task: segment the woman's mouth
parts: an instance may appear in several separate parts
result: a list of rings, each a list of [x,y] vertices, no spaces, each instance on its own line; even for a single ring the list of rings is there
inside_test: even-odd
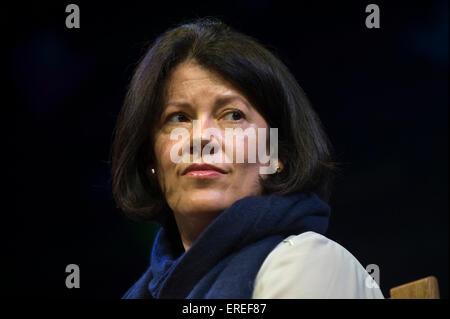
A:
[[[227,172],[227,171],[219,167],[213,165],[207,164],[192,164],[185,169],[182,174],[183,175],[196,178],[212,178],[221,176],[228,173]]]

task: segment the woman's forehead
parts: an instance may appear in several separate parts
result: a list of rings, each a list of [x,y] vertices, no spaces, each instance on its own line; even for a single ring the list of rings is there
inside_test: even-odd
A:
[[[189,64],[180,64],[172,73],[167,84],[165,95],[166,105],[171,104],[180,104],[186,102],[195,102],[195,100],[214,100],[219,98],[233,95],[241,97],[244,102],[247,98],[242,94],[229,83],[214,72],[197,65]]]

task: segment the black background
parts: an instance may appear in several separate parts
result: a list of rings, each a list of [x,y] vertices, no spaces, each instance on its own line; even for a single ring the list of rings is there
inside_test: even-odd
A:
[[[382,291],[387,298],[391,287],[430,275],[438,277],[442,297],[448,298],[448,32],[448,1],[398,2],[377,1],[381,12],[381,29],[365,28],[365,6],[372,2],[302,2],[295,5],[274,0],[223,1],[219,4],[194,2],[106,2],[93,4],[86,1],[74,2],[80,6],[81,29],[67,29],[65,6],[72,2],[19,4],[2,8],[2,24],[9,44],[7,69],[13,77],[6,88],[5,108],[13,112],[3,117],[6,129],[4,177],[5,182],[2,229],[6,249],[2,250],[1,294],[65,297],[119,298],[147,267],[151,244],[156,228],[150,224],[131,222],[116,207],[111,196],[109,156],[115,122],[136,63],[153,39],[169,27],[195,17],[213,16],[258,39],[282,58],[310,98],[328,133],[344,170],[337,180],[330,203],[332,211],[328,236],[346,248],[365,266],[372,263],[379,265]],[[81,288],[68,290],[65,285],[65,266],[72,263],[79,264],[81,271]]]

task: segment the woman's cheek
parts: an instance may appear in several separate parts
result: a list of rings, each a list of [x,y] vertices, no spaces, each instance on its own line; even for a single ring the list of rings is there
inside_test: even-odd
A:
[[[172,143],[172,142],[167,134],[159,134],[156,139],[155,144],[155,154],[157,161],[159,170],[161,170],[165,171],[165,167],[167,167],[169,163],[168,160],[170,161],[170,151],[171,145],[168,144]]]
[[[176,164],[171,161],[170,156],[170,150],[176,141],[171,140],[169,135],[163,134],[159,134],[155,141],[155,154],[157,162],[157,166],[156,171],[158,181],[163,193],[171,192],[173,190],[173,186],[177,184],[173,182],[174,177],[174,173],[176,173]]]

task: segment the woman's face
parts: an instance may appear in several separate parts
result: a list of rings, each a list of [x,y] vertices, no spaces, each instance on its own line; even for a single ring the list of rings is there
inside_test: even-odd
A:
[[[225,157],[230,153],[225,148],[225,128],[255,129],[268,127],[264,119],[239,91],[235,89],[218,75],[192,62],[185,62],[178,65],[171,74],[166,88],[165,105],[159,124],[156,128],[154,150],[157,162],[156,171],[157,177],[168,204],[176,216],[183,216],[186,220],[190,217],[200,218],[205,217],[210,219],[215,217],[237,200],[247,196],[260,194],[262,189],[259,178],[259,169],[261,165],[257,158],[255,163],[247,163],[248,151],[243,152],[244,162],[236,163],[236,157],[229,163],[214,163],[215,169],[196,166],[191,155],[189,163],[180,162],[176,164],[171,157],[171,150],[179,145],[182,138],[170,139],[171,133],[175,128],[182,128],[188,130],[191,135],[181,143],[188,143],[192,148],[194,140],[201,141],[202,148],[209,143],[218,145],[219,153]],[[220,138],[203,134],[207,128],[214,128],[221,134]],[[201,126],[201,130],[193,131],[193,120]],[[243,139],[244,149],[247,150],[248,139]],[[239,143],[233,143],[234,154]],[[201,158],[201,164],[206,162]],[[256,151],[259,146],[256,142]]]

